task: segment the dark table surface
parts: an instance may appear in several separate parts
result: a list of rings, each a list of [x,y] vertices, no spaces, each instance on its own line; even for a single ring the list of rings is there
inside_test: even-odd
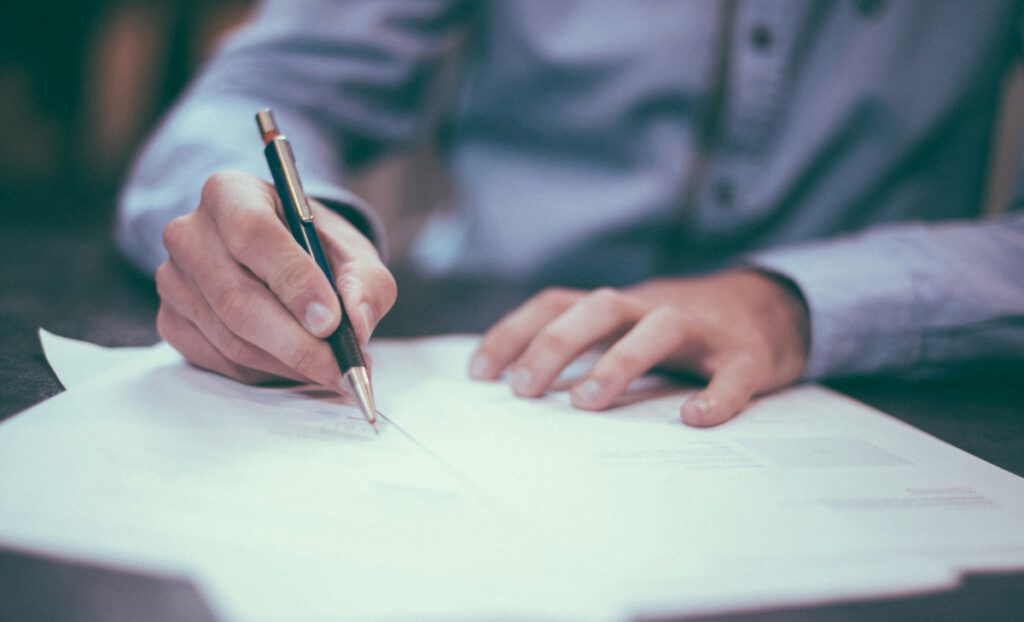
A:
[[[157,341],[154,323],[157,300],[152,283],[122,262],[111,246],[107,227],[99,224],[42,232],[27,225],[0,230],[0,421],[63,390],[44,359],[36,332],[40,326],[58,334],[109,346],[144,345]],[[187,620],[203,621],[215,619],[186,578],[147,575],[0,548],[0,620]],[[833,382],[831,386],[1009,471],[1024,476],[1024,381],[1024,376],[1008,377],[1004,367],[998,375],[979,369],[964,379],[913,383],[868,379]],[[1024,572],[970,575],[959,588],[942,593],[724,615],[709,620],[895,620],[1024,619]],[[395,337],[481,331],[529,292],[512,286],[497,287],[468,282],[430,282],[399,270],[400,296],[394,311],[382,322],[377,335]],[[473,309],[473,314],[448,312],[444,309]]]

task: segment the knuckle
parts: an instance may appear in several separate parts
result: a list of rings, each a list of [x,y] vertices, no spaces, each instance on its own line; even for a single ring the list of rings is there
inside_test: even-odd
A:
[[[215,207],[220,203],[219,199],[229,192],[232,185],[238,182],[239,177],[239,173],[232,171],[217,171],[210,175],[203,184],[201,191],[201,197],[200,206]]]
[[[268,225],[268,219],[254,213],[233,220],[232,226],[226,230],[225,238],[231,247],[239,249],[253,246],[258,248]],[[278,223],[270,222],[270,226],[279,227]]]
[[[559,287],[552,287],[542,290],[536,297],[537,303],[548,308],[560,309],[568,306],[578,298],[579,293],[575,290]]]
[[[682,323],[686,321],[688,316],[685,312],[667,305],[659,305],[649,311],[649,315],[656,319],[669,323]]]
[[[154,276],[155,285],[158,294],[161,299],[166,299],[168,296],[170,284],[170,270],[171,270],[169,262],[164,261],[157,269]]]
[[[161,304],[157,312],[156,325],[157,331],[161,338],[175,346],[175,337],[173,329],[173,324],[169,315],[170,312],[165,304]]]
[[[236,248],[244,248],[265,234],[267,225],[280,227],[274,208],[273,194],[267,191],[265,182],[245,173],[237,171],[220,171],[211,175],[203,185],[198,211],[205,212],[214,223],[220,222],[227,216],[231,227],[223,227],[223,239]]]
[[[283,303],[290,306],[299,296],[316,287],[316,274],[303,256],[299,255],[280,264],[275,273],[271,275],[271,288]]]
[[[256,361],[256,354],[252,345],[234,335],[224,335],[220,340],[218,348],[224,357],[236,364],[249,366]]]
[[[188,319],[198,324],[204,321],[209,322],[210,313],[206,305],[205,301],[198,297],[186,296],[184,302],[184,310],[187,314]]]
[[[396,300],[398,292],[397,283],[391,272],[383,266],[376,266],[371,270],[370,279],[379,294],[383,312],[391,308]]]
[[[172,219],[165,227],[162,236],[163,243],[165,248],[171,256],[178,254],[183,249],[188,238],[189,220],[189,214]]]
[[[534,341],[534,349],[539,353],[544,355],[565,353],[574,349],[574,344],[569,340],[567,336],[555,329],[549,327],[542,330],[536,337]]]
[[[510,339],[517,338],[524,338],[528,334],[523,325],[521,310],[516,310],[505,315],[484,334],[480,348],[490,348],[506,342]]]
[[[319,366],[321,359],[317,350],[305,347],[297,347],[286,357],[285,364],[302,375],[308,378],[318,378]]]
[[[605,286],[596,289],[591,292],[589,296],[595,300],[607,304],[615,304],[620,302],[625,297],[619,291],[613,288]]]
[[[230,287],[224,289],[217,295],[214,308],[217,314],[228,327],[237,334],[244,336],[250,334],[255,326],[255,321],[258,314],[254,298],[246,289],[239,287]]]
[[[605,354],[602,367],[602,371],[612,378],[620,376],[627,373],[639,373],[643,371],[643,361],[637,354],[620,349],[612,349]]]
[[[588,305],[592,306],[596,311],[609,314],[620,314],[626,307],[628,303],[626,296],[614,289],[609,287],[602,287],[591,292],[586,298]]]
[[[196,297],[190,296],[180,277],[175,274],[175,269],[170,262],[165,262],[159,266],[155,275],[156,290],[162,304],[171,307],[192,321],[202,317],[202,302]]]
[[[760,348],[754,347],[744,347],[731,353],[729,360],[729,365],[735,369],[744,370],[749,373],[755,371],[759,371],[767,365],[772,358],[766,353],[761,352]]]
[[[499,324],[483,335],[478,346],[478,352],[490,356],[503,352],[508,340],[507,330]]]
[[[678,330],[686,327],[689,323],[689,319],[686,313],[672,307],[663,305],[656,307],[648,312],[647,316],[649,320],[659,327],[670,330]]]

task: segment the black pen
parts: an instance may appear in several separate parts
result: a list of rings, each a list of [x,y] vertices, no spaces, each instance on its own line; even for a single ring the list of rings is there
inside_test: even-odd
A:
[[[264,151],[289,228],[294,238],[316,262],[334,289],[334,280],[314,226],[312,213],[299,177],[290,143],[278,128],[270,109],[263,109],[256,114],[256,121],[265,146]],[[342,316],[338,328],[326,339],[335,355],[340,369],[356,396],[365,418],[376,429],[376,409],[369,377],[362,353],[340,294],[338,300]]]

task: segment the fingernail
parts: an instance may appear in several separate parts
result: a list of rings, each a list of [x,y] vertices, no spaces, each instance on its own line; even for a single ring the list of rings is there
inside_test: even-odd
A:
[[[307,305],[305,313],[305,322],[308,330],[317,335],[321,334],[328,329],[335,319],[333,314],[328,307],[318,302],[312,302]]]
[[[522,395],[527,395],[531,392],[533,380],[533,375],[530,370],[523,368],[512,373],[511,380],[511,386],[516,393]]]
[[[684,421],[689,424],[695,424],[699,425],[708,421],[710,413],[711,406],[708,400],[704,398],[698,398],[696,399],[691,399],[683,405],[681,414]]]
[[[365,327],[365,335],[364,344],[369,338],[376,326],[376,313],[369,303],[364,302],[359,305],[358,309]]]
[[[603,387],[600,383],[593,379],[587,379],[573,389],[573,397],[575,402],[579,405],[586,406],[590,406],[595,404],[601,396]]]
[[[490,361],[486,355],[479,353],[474,355],[471,361],[469,371],[472,377],[480,379],[485,379],[489,377]]]

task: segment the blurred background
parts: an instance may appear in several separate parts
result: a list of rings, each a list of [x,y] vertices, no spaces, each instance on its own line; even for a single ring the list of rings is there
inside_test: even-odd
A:
[[[112,220],[115,194],[130,159],[144,135],[226,33],[245,21],[250,0],[27,0],[5,8],[5,35],[0,40],[0,217],[4,227],[47,222],[54,226],[107,228]]]
[[[117,192],[136,151],[162,114],[224,38],[245,22],[256,3],[252,0],[27,0],[5,10],[7,36],[0,38],[0,190],[0,230],[8,230],[0,239],[15,237],[18,231],[75,230],[77,243],[89,238],[95,244],[109,247]],[[434,161],[430,144],[409,153],[390,158],[353,178],[352,188],[376,206],[389,226],[392,258],[399,261],[430,211],[422,208],[446,192],[445,182]],[[22,253],[13,257],[19,264],[26,259]]]
[[[133,155],[158,118],[223,39],[246,20],[254,0],[26,0],[5,8],[5,35],[0,41],[0,227],[15,237],[12,228],[54,227],[95,232],[94,243],[109,245],[116,193]],[[393,260],[401,260],[429,210],[422,209],[446,192],[445,179],[438,173],[429,144],[415,153],[390,158],[352,181],[353,189],[375,204],[389,230]],[[1009,112],[1024,109],[1024,89],[1017,70],[1006,92],[988,188],[989,212],[1004,206],[1012,188],[1024,115]]]

